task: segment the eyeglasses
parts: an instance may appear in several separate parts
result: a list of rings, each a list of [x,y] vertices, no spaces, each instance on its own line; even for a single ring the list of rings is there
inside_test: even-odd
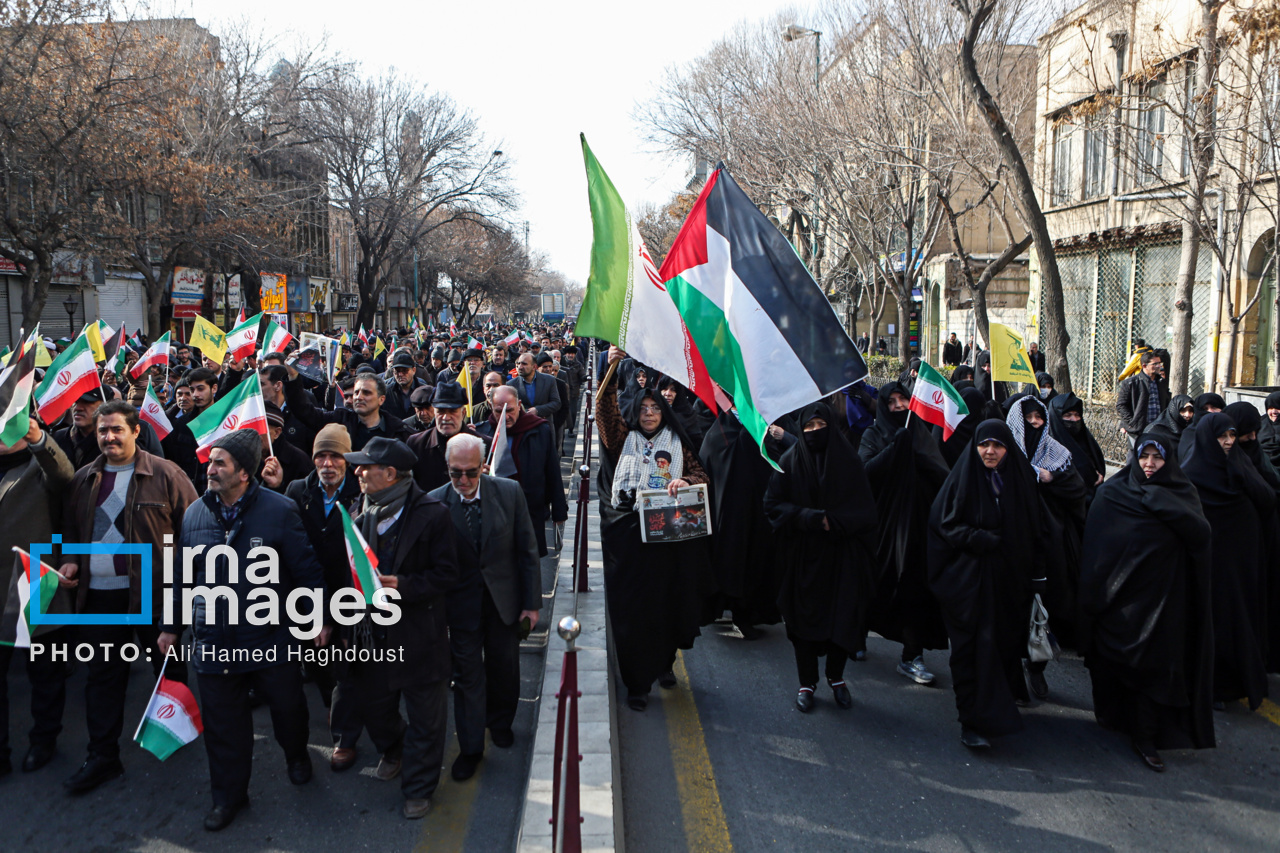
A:
[[[479,467],[465,470],[459,470],[450,468],[448,472],[451,480],[459,480],[464,479],[472,480],[478,478],[480,471]]]

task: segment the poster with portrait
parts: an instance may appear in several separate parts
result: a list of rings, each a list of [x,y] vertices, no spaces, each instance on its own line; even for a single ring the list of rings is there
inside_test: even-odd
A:
[[[708,536],[712,533],[708,498],[706,485],[700,484],[679,489],[673,499],[665,490],[640,490],[637,495],[637,507],[641,517],[641,542],[650,543],[683,541]]]

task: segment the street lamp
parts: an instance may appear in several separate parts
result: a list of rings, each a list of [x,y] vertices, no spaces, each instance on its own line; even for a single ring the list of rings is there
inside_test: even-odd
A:
[[[811,228],[813,249],[813,275],[820,285],[821,275],[821,262],[818,241],[820,217],[820,192],[818,154],[815,146],[813,169],[813,207]],[[822,32],[794,24],[786,26],[782,34],[782,39],[788,43],[812,36],[815,40],[815,110],[818,105],[817,98],[820,93],[821,67],[821,38]]]
[[[66,297],[62,304],[68,315],[69,333],[68,337],[74,339],[76,333],[73,326],[74,320],[74,314],[80,303],[73,294]]]

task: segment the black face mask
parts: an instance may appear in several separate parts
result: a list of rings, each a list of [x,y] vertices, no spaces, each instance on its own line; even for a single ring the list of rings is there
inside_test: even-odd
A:
[[[806,445],[811,452],[824,452],[827,447],[828,441],[828,427],[823,427],[818,429],[805,431],[803,435]]]
[[[1081,432],[1083,428],[1083,420],[1068,420],[1064,419],[1063,422],[1070,434],[1077,437]]]

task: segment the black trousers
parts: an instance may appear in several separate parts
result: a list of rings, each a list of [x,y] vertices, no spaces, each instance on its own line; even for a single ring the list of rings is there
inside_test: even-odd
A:
[[[334,696],[334,709],[344,702],[352,702],[379,752],[387,757],[402,759],[401,786],[405,799],[429,798],[437,788],[443,763],[448,717],[448,682],[444,680],[417,684],[395,689],[389,687],[392,677],[404,674],[401,663],[368,662],[352,664],[348,672],[338,683]],[[402,696],[408,713],[407,725],[399,711]]]
[[[474,630],[449,629],[454,672],[454,718],[460,749],[463,754],[474,755],[483,753],[485,728],[498,731],[510,730],[518,707],[520,684],[519,662],[520,624],[506,625],[501,619],[488,588],[484,587],[480,593],[483,597],[480,625]]]
[[[82,625],[79,640],[95,647],[94,655],[87,665],[88,675],[85,690],[85,708],[90,754],[111,758],[119,757],[119,741],[124,727],[124,710],[131,665],[121,654],[121,648],[137,640],[139,660],[146,660],[147,650],[151,650],[151,667],[155,678],[159,675],[164,659],[159,653],[156,644],[160,631],[154,626]],[[128,612],[129,589],[115,590],[89,590],[84,612],[94,614],[124,614]],[[174,658],[165,669],[165,679],[187,683],[186,663]]]
[[[835,682],[842,681],[844,669],[849,655],[843,648],[831,642],[806,640],[793,636],[789,636],[793,646],[801,686],[814,687],[818,684],[819,676],[818,657],[826,656],[825,673],[829,681]]]
[[[23,662],[31,689],[31,710],[33,724],[28,736],[29,745],[53,746],[62,729],[62,719],[65,707],[68,664],[64,661],[53,662],[48,653],[36,658],[31,658],[27,649],[19,649],[6,645],[0,645],[0,675],[5,676],[0,688],[0,762],[7,760],[12,752],[9,742],[9,705],[7,687],[8,673],[12,659],[17,659]],[[72,629],[64,627],[39,636],[36,641],[48,645],[72,644]]]
[[[209,765],[213,806],[238,804],[247,798],[253,755],[253,720],[249,697],[250,689],[269,706],[275,738],[283,750],[287,762],[306,758],[309,717],[301,679],[301,668],[294,661],[247,672],[223,674],[198,673],[203,734]]]

